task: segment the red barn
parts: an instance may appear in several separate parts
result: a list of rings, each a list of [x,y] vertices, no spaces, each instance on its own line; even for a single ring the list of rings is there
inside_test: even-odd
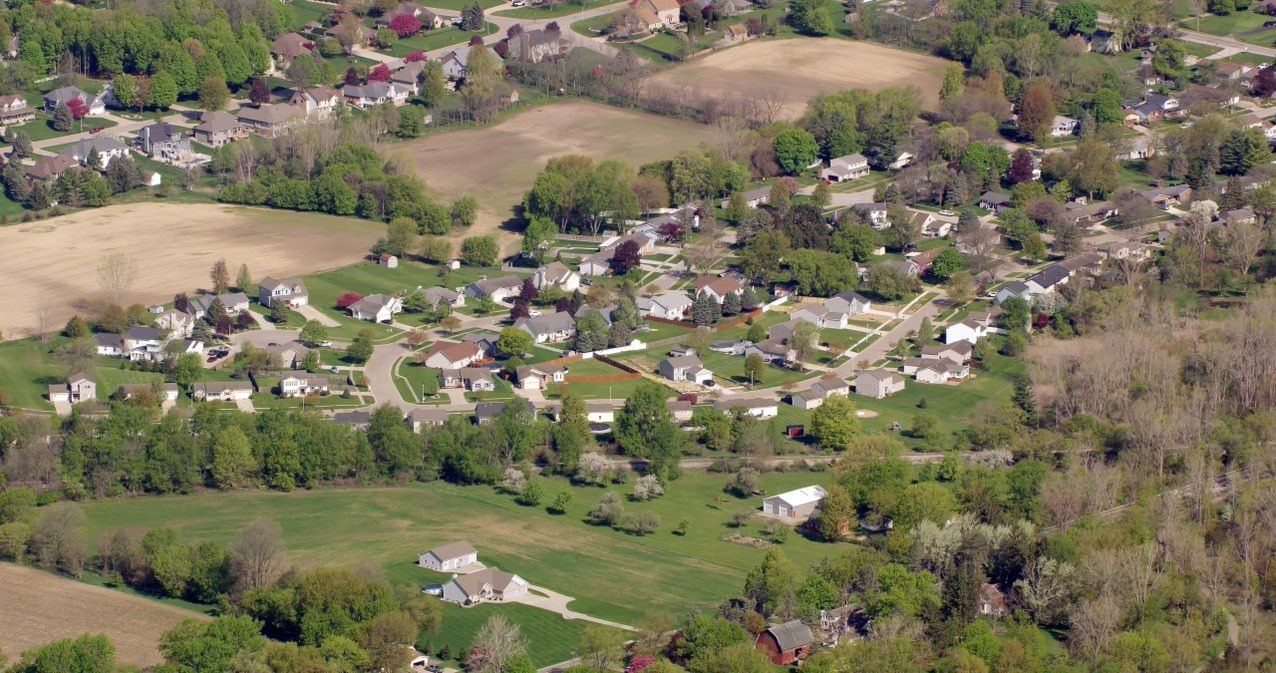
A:
[[[789,665],[807,657],[815,640],[809,627],[798,619],[779,625],[773,625],[758,635],[755,641],[755,649],[764,652],[775,665]]]

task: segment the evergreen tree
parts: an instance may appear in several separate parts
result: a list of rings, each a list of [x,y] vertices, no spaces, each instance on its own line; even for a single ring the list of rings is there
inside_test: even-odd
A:
[[[55,110],[51,123],[53,129],[61,132],[70,131],[72,127],[73,117],[72,113],[68,106],[64,103],[59,103]]]
[[[761,304],[754,289],[751,285],[746,285],[740,297],[741,308],[746,311],[750,311],[755,309]]]
[[[724,299],[722,310],[723,315],[736,315],[742,312],[742,301],[740,295],[733,293],[729,293]]]
[[[1015,377],[1013,381],[1014,388],[1012,396],[1012,403],[1025,413],[1025,422],[1029,425],[1037,425],[1037,410],[1031,387],[1031,382],[1028,376],[1022,374]]]
[[[706,292],[700,292],[694,300],[692,307],[692,321],[699,325],[710,325],[716,323],[721,317],[721,306]]]

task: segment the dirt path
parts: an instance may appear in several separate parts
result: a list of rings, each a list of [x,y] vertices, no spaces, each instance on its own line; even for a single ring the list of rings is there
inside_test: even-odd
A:
[[[180,608],[105,588],[93,586],[34,569],[4,563],[0,565],[0,648],[13,664],[22,651],[57,640],[87,634],[106,634],[115,647],[117,659],[120,663],[146,668],[163,662],[156,644],[161,633],[187,618],[205,619],[203,615]]]

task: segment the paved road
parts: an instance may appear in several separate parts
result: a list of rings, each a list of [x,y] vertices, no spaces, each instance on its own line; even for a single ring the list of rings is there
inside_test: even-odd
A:
[[[1228,49],[1243,53],[1251,53],[1266,57],[1276,58],[1276,49],[1246,43],[1230,37],[1218,36],[1185,29],[1179,28],[1180,38],[1186,41],[1216,47],[1222,49]]]

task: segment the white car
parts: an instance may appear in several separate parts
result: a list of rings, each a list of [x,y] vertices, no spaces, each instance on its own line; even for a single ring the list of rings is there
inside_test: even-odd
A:
[[[528,313],[529,317],[538,317],[542,315],[542,311],[534,309],[529,309]]]
[[[333,342],[329,340],[318,342],[318,346],[322,348],[333,348]]]
[[[514,0],[511,4],[512,7],[523,7],[527,5],[526,0]]]
[[[940,210],[937,214],[944,217],[950,217],[955,215],[954,211],[948,210]]]

